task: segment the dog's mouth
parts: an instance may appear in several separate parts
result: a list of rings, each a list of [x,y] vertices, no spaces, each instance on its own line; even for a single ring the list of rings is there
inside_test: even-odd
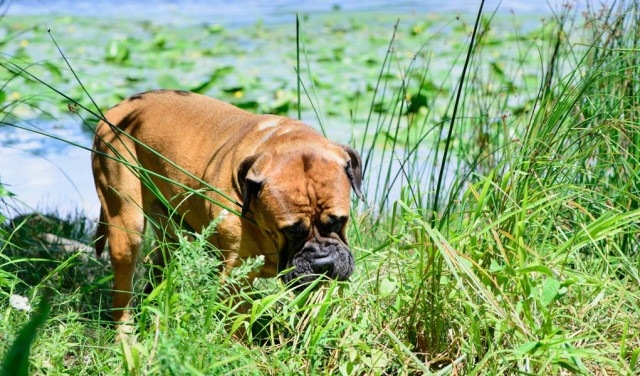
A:
[[[344,281],[348,279],[354,270],[354,261],[353,256],[346,245],[334,239],[328,238],[324,238],[319,241],[314,239],[307,241],[299,250],[290,250],[281,254],[281,260],[287,260],[282,270],[292,269],[281,277],[285,284],[292,284],[297,292],[302,291],[309,284],[320,278],[326,278],[335,280]]]

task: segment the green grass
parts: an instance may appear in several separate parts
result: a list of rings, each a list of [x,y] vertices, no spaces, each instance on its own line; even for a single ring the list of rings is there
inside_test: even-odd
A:
[[[330,88],[333,78],[321,67],[335,64],[308,51],[320,45],[302,21],[300,85],[321,114],[338,90],[351,108],[353,141],[366,162],[366,186],[367,206],[355,202],[350,237],[357,268],[349,283],[334,283],[296,296],[274,280],[259,281],[251,291],[231,287],[261,261],[251,259],[222,285],[215,271],[219,262],[203,237],[158,246],[172,248],[175,256],[164,272],[165,280],[149,297],[138,296],[136,340],[116,344],[108,317],[110,278],[109,262],[84,252],[68,252],[44,243],[39,234],[52,233],[90,245],[90,226],[81,215],[67,219],[19,218],[1,228],[0,353],[7,354],[33,315],[10,307],[9,296],[16,293],[36,302],[49,296],[51,311],[31,347],[30,369],[37,374],[432,374],[638,374],[640,350],[640,158],[638,2],[633,1],[608,11],[577,14],[571,8],[561,8],[552,19],[528,31],[503,32],[511,22],[486,12],[474,26],[474,21],[412,20],[411,25],[387,23],[389,39],[375,41],[381,48],[362,56],[339,50],[342,42],[321,45],[344,58],[360,57],[368,89]],[[78,91],[79,105],[95,110],[80,89],[62,87],[62,92]],[[451,27],[449,47],[438,53],[443,36],[438,30]],[[354,35],[381,34],[350,21]],[[239,299],[251,305],[246,315],[235,313]],[[409,38],[416,38],[411,56],[401,54]],[[141,292],[149,273],[141,268],[137,292]],[[126,55],[120,55],[99,64],[126,63]],[[294,62],[295,41],[283,43]],[[107,105],[104,90],[95,90],[98,103]],[[232,333],[243,329],[248,339],[239,342]],[[322,20],[329,30],[341,24]],[[466,60],[469,64],[465,79],[460,76]],[[392,190],[398,190],[400,199],[390,200]],[[434,197],[438,186],[443,187],[438,200]],[[35,101],[23,101],[20,106],[39,103]],[[451,154],[443,162],[444,148]],[[368,68],[366,58],[376,61]]]

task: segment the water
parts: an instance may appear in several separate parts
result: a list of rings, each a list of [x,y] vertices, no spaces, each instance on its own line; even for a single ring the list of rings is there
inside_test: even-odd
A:
[[[291,0],[208,1],[202,0],[162,1],[129,1],[113,0],[100,2],[80,0],[22,0],[10,1],[5,9],[8,15],[49,15],[53,16],[74,15],[121,19],[125,17],[140,19],[164,20],[168,23],[193,22],[216,23],[231,27],[251,24],[260,19],[266,24],[295,22],[295,13],[316,13],[329,12],[339,8],[343,11],[364,11],[425,14],[438,13],[476,12],[480,2],[472,0],[450,1],[433,0],[415,1],[410,0],[393,2],[380,0],[352,1],[320,0],[302,2]],[[99,209],[98,201],[94,190],[90,165],[90,153],[82,148],[29,132],[6,126],[0,126],[0,182],[9,190],[18,195],[17,201],[11,203],[10,215],[34,210],[55,211],[61,215],[82,211],[91,218],[97,217]],[[90,147],[91,141],[90,133],[82,131],[77,121],[67,120],[37,120],[24,125],[52,133],[83,147]],[[506,0],[501,2],[499,12],[513,11],[517,14],[549,14],[548,2]],[[497,8],[499,1],[487,1],[485,9],[489,12]],[[560,1],[551,1],[555,8]]]
[[[37,210],[47,212],[55,211],[62,216],[80,211],[92,218],[99,214],[99,205],[94,187],[90,165],[90,153],[86,150],[49,137],[38,135],[33,132],[3,125],[0,129],[0,183],[17,196],[10,204],[9,215]],[[85,147],[90,147],[91,142],[88,134],[83,132],[76,123],[47,120],[39,120],[21,124],[21,125],[55,135]],[[5,208],[0,207],[0,214]]]
[[[203,21],[223,23],[229,25],[242,25],[249,24],[261,19],[268,23],[273,22],[291,22],[297,13],[315,13],[332,11],[336,8],[346,11],[390,11],[396,13],[416,12],[421,13],[442,13],[475,12],[481,4],[480,0],[458,0],[454,1],[432,0],[401,0],[397,1],[381,0],[362,0],[350,1],[328,0],[299,1],[295,0],[219,0],[215,1],[203,0],[140,0],[136,1],[116,0],[95,1],[91,0],[22,0],[10,1],[7,15],[78,15],[122,18],[124,14],[129,17],[161,19],[170,19],[178,16]],[[514,12],[518,14],[549,14],[550,6],[554,7],[568,2],[564,0],[536,1],[511,0],[490,0],[485,2],[485,9],[488,13],[498,8],[500,12]],[[578,1],[577,6],[583,5],[584,1]]]

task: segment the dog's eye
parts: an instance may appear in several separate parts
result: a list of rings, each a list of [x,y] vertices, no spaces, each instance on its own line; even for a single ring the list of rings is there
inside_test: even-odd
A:
[[[283,228],[281,229],[282,233],[283,233],[287,236],[294,239],[303,237],[308,235],[309,231],[309,229],[305,226],[303,222],[298,222],[294,224]]]
[[[344,224],[347,220],[347,217],[345,216],[328,215],[328,222],[323,224],[322,227],[325,232],[330,233],[336,233],[340,231]]]

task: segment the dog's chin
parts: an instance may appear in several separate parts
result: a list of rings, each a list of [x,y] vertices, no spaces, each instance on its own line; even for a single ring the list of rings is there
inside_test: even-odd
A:
[[[332,245],[321,248],[321,250],[301,250],[295,253],[292,258],[288,260],[286,269],[292,269],[281,277],[284,283],[293,287],[296,292],[301,292],[310,284],[317,280],[318,278],[344,281],[348,279],[354,270],[354,261],[353,256],[347,247],[337,245]]]

